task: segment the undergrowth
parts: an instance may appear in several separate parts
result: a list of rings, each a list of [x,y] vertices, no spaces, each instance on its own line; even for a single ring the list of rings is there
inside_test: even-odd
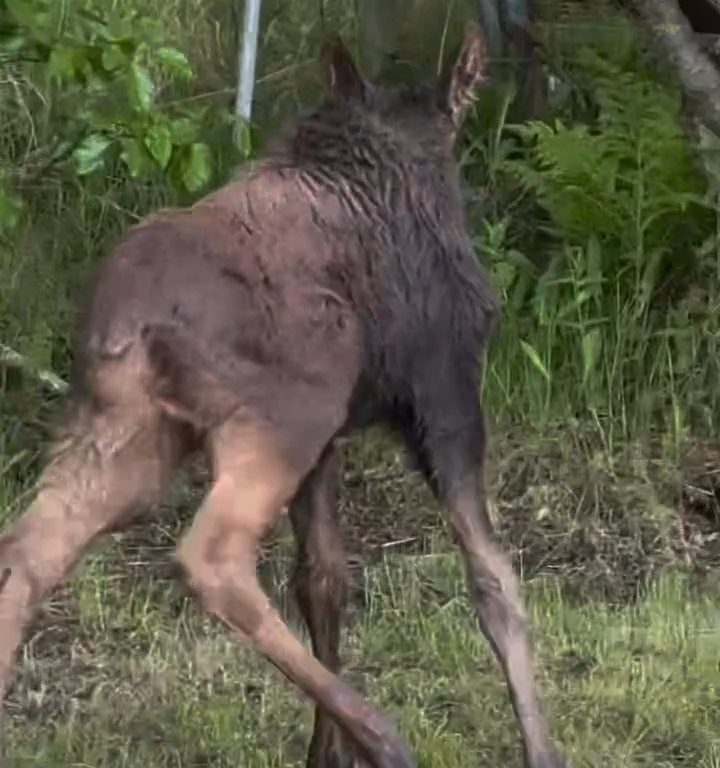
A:
[[[506,303],[503,334],[490,363],[486,384],[488,402],[525,420],[590,419],[623,438],[654,428],[669,433],[680,443],[691,432],[715,433],[720,404],[718,386],[718,324],[720,257],[716,199],[701,170],[699,151],[691,146],[681,127],[681,96],[648,61],[643,38],[624,17],[608,12],[602,18],[577,9],[570,14],[578,26],[556,34],[546,57],[556,83],[550,116],[518,125],[507,124],[501,101],[489,137],[472,138],[464,157],[469,179],[490,185],[491,202],[478,226],[478,246],[488,255]],[[611,36],[596,33],[599,26],[615,28]]]

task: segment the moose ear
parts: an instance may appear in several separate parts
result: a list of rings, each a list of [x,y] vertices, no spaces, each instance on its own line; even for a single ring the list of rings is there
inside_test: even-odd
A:
[[[447,108],[454,126],[458,128],[461,124],[468,106],[474,101],[478,87],[485,78],[485,73],[487,62],[487,50],[484,38],[479,28],[473,25],[468,29],[454,65],[452,71],[446,97]]]
[[[343,99],[362,100],[365,94],[366,85],[355,64],[351,55],[339,37],[335,37],[324,43],[321,50],[321,60],[323,67],[328,91],[331,98],[336,99]]]

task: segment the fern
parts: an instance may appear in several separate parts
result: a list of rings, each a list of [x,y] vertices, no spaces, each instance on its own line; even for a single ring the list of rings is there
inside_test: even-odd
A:
[[[688,412],[698,410],[700,383],[710,380],[698,368],[716,369],[713,341],[717,334],[717,290],[709,289],[699,311],[703,320],[685,318],[686,296],[699,276],[704,243],[715,237],[716,213],[709,201],[707,181],[696,165],[696,155],[682,129],[680,93],[659,80],[645,55],[644,41],[629,21],[600,2],[601,12],[565,3],[559,16],[565,37],[555,30],[546,60],[561,81],[552,119],[505,127],[515,142],[514,150],[504,152],[499,173],[508,188],[520,187],[519,198],[531,198],[539,209],[537,226],[550,233],[549,262],[538,275],[514,269],[515,284],[524,281],[522,311],[507,317],[507,368],[518,369],[517,355],[531,362],[526,374],[545,393],[542,407],[568,408],[568,386],[572,386],[574,412],[585,408],[627,425],[628,414],[646,413],[654,420],[665,412],[677,417],[680,389],[689,394],[682,406]],[[495,368],[495,375],[509,393],[520,375],[503,375]],[[712,412],[720,395],[712,388],[704,398],[705,413]],[[507,296],[519,294],[506,274],[502,285]],[[696,364],[687,363],[690,336]],[[537,379],[539,365],[550,374]],[[578,25],[568,30],[570,19]]]
[[[521,140],[522,152],[520,159],[509,160],[504,167],[534,194],[554,225],[558,237],[574,245],[584,245],[592,235],[612,249],[620,258],[659,247],[670,240],[686,243],[696,237],[698,218],[709,220],[703,202],[706,184],[695,168],[693,152],[679,125],[680,106],[678,97],[637,72],[625,72],[590,48],[578,53],[575,67],[592,80],[592,92],[586,94],[596,107],[597,117],[592,122],[567,126],[558,119],[553,124],[533,123],[515,129]]]

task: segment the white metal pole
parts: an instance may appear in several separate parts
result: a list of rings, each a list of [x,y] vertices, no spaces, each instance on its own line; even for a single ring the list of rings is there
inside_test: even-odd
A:
[[[236,117],[249,122],[251,116],[257,54],[257,45],[261,4],[261,0],[245,0],[242,43],[238,58],[238,65],[239,75],[236,102]]]

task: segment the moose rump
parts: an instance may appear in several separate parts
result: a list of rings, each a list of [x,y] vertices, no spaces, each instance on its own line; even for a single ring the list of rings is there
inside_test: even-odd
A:
[[[306,431],[314,420],[331,434],[341,426],[347,410],[347,402],[361,364],[361,344],[355,309],[329,284],[328,266],[345,260],[342,243],[330,239],[315,211],[320,201],[310,201],[291,174],[269,171],[231,183],[192,208],[152,215],[128,234],[99,272],[83,329],[78,384],[91,392],[99,383],[92,378],[112,359],[119,360],[135,346],[145,355],[147,394],[168,413],[206,433],[233,415],[286,433],[295,424],[305,435],[300,444],[310,442]]]

